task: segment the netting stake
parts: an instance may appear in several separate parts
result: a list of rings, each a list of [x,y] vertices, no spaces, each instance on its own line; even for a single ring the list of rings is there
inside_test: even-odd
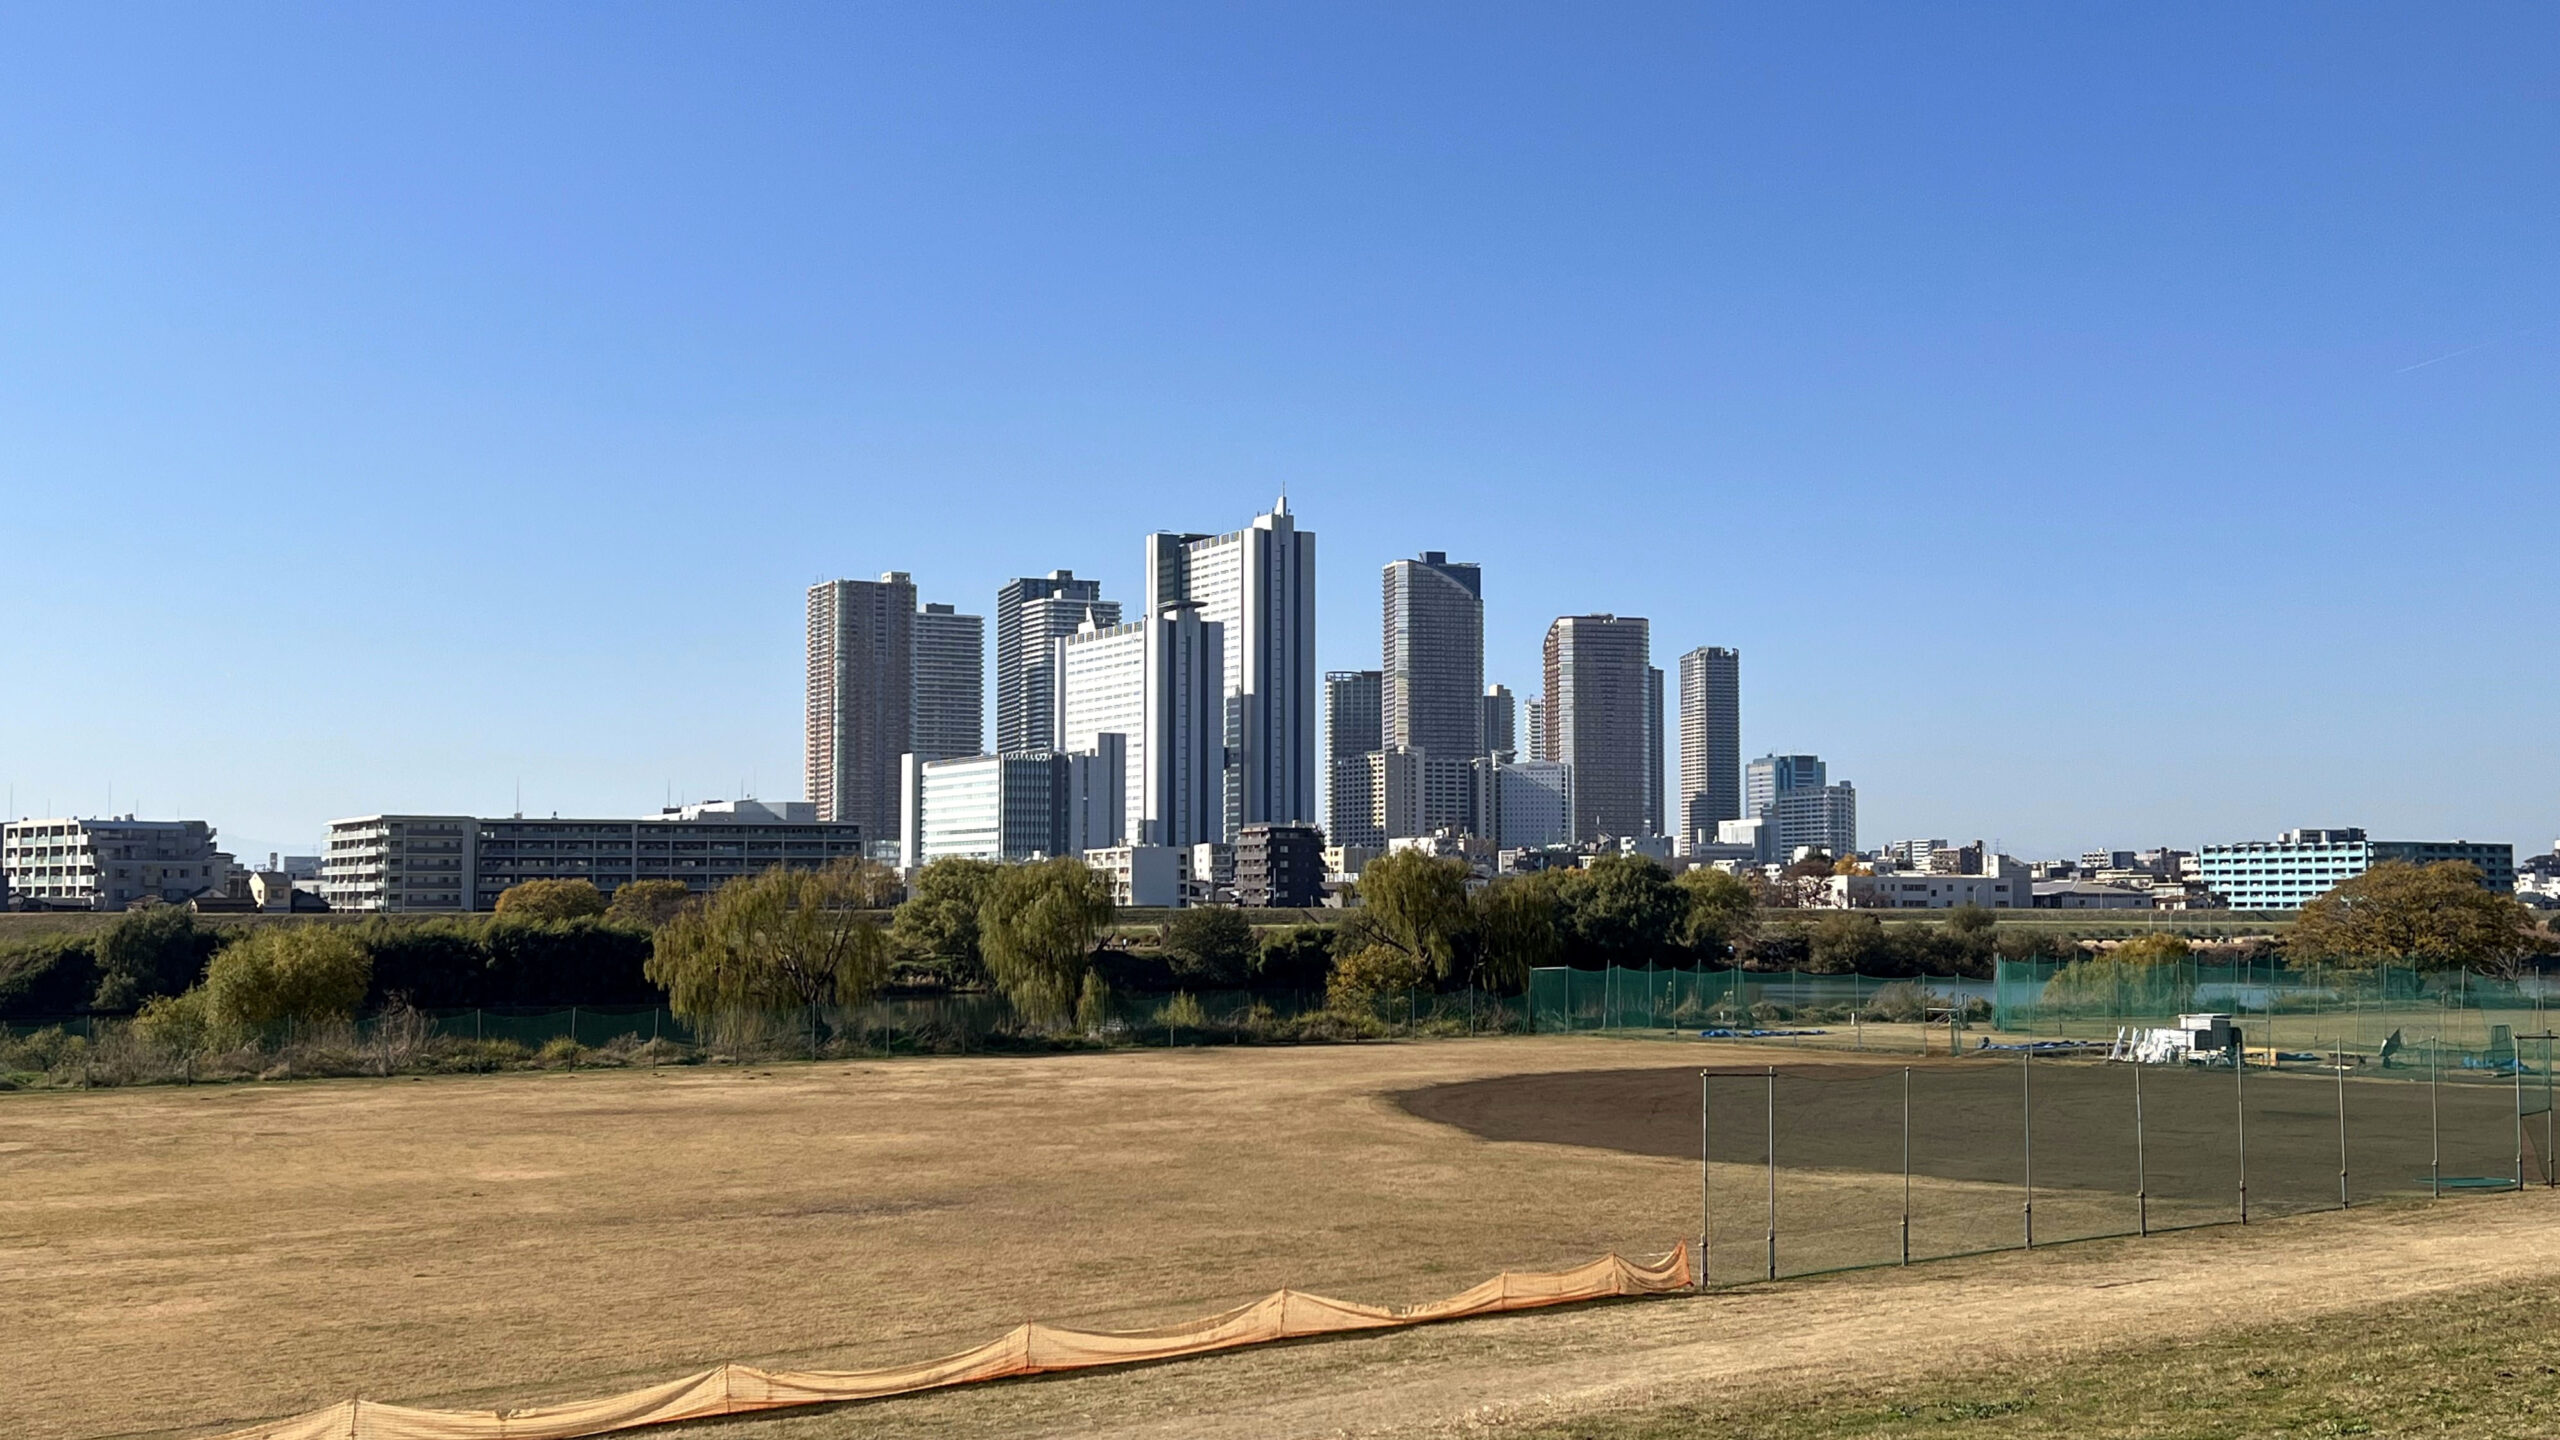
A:
[[[2147,1168],[2145,1150],[2145,1120],[2141,1085],[2142,1063],[2138,1059],[2132,1064],[2135,1129],[2135,1152],[2137,1175],[2138,1230],[2141,1235],[2148,1236]]]
[[[1700,1151],[1701,1168],[1700,1173],[1701,1231],[1697,1288],[1706,1288],[1710,1253],[1711,1224],[1709,1200],[1711,1088],[1712,1072],[1701,1070]]]
[[[2521,1055],[2520,1050],[2512,1056],[2515,1110],[2515,1188],[2520,1194],[2524,1188],[2524,1160],[2523,1089]]]
[[[1907,1266],[1910,1262],[1911,1177],[1911,1122],[1910,1101],[1911,1067],[1902,1067],[1902,1211],[1900,1221],[1901,1264]]]
[[[1777,1140],[1775,1089],[1776,1072],[1773,1064],[1767,1068],[1767,1147],[1768,1169],[1767,1277],[1771,1280],[1777,1279],[1777,1203],[1778,1191],[1776,1146]]]
[[[2333,1048],[2333,1057],[2336,1073],[2336,1091],[2340,1170],[2339,1175],[2340,1209],[2350,1208],[2348,1138],[2344,1081],[2345,1073],[2342,1048]]]
[[[2021,1052],[2022,1139],[2022,1174],[2024,1195],[2023,1216],[2024,1248],[2033,1250],[2032,1113],[2031,1079],[2032,1040],[2029,1047]]]
[[[2431,1037],[2429,1041],[2430,1069],[2430,1107],[2431,1153],[2430,1193],[2431,1200],[2440,1198],[2441,1148],[2440,1143],[2439,1102],[2440,1059],[2438,1039]]]
[[[2246,1225],[2248,1217],[2248,1186],[2246,1166],[2245,1106],[2244,1081],[2246,1062],[2245,1033],[2235,1034],[2233,1052],[2235,1075],[2235,1130],[2237,1145],[2239,1224]]]

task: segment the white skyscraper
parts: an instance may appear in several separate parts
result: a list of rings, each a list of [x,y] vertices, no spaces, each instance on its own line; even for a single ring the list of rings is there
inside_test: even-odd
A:
[[[1188,845],[1210,840],[1219,833],[1221,798],[1218,733],[1224,709],[1220,692],[1223,652],[1222,627],[1204,622],[1196,605],[1174,604],[1146,619],[1112,627],[1092,626],[1054,642],[1057,685],[1055,732],[1060,750],[1079,752],[1097,750],[1105,733],[1124,736],[1125,810],[1133,842],[1154,845]]]
[[[1215,839],[1231,839],[1244,824],[1316,822],[1318,672],[1315,665],[1315,537],[1296,526],[1283,497],[1272,513],[1257,517],[1247,529],[1218,536],[1159,533],[1146,538],[1147,611],[1160,616],[1170,604],[1196,604],[1203,624],[1218,627],[1224,638],[1224,800]]]

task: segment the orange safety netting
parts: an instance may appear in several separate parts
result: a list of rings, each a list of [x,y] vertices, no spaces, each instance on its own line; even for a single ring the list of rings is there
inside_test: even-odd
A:
[[[1657,1263],[1642,1264],[1612,1254],[1569,1271],[1538,1273],[1506,1272],[1448,1299],[1412,1307],[1371,1306],[1285,1290],[1221,1314],[1181,1325],[1139,1331],[1091,1332],[1028,1323],[987,1344],[943,1359],[879,1370],[790,1372],[727,1364],[665,1383],[594,1400],[508,1412],[428,1410],[357,1400],[231,1432],[218,1440],[566,1440],[645,1426],[795,1406],[879,1398],[943,1387],[1047,1372],[1166,1359],[1292,1338],[1404,1326],[1610,1297],[1664,1293],[1688,1288],[1691,1267],[1685,1241]]]

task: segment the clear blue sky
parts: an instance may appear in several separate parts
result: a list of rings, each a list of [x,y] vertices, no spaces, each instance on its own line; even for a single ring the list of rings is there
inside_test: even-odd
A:
[[[1322,541],[1322,665],[1377,664],[1377,567],[1429,547],[1485,565],[1490,675],[1528,696],[1549,618],[1599,609],[1652,617],[1659,664],[1702,642],[1743,650],[1747,748],[1819,751],[1861,789],[1864,839],[1996,837],[2017,853],[2248,838],[2300,823],[2546,846],[2560,829],[2560,684],[2551,646],[2560,342],[2560,10],[2439,4],[1446,6],[52,6],[0,16],[0,743],[18,812],[199,815],[246,851],[307,847],[333,815],[507,809],[630,815],[681,797],[799,794],[803,589],[816,578],[911,570],[927,597],[985,613],[1004,577],[1069,566],[1134,596],[1143,531],[1236,527],[1281,489]]]

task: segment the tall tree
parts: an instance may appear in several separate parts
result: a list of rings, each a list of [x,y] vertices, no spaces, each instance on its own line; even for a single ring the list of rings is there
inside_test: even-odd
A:
[[[2477,868],[2456,860],[2421,866],[2387,861],[2341,883],[2305,906],[2284,944],[2290,960],[2352,969],[2399,965],[2425,970],[2469,968],[2509,974],[2537,948],[2537,933],[2530,911],[2512,897],[2486,890]]]
[[[1359,905],[1344,922],[1345,940],[1336,949],[1347,957],[1374,947],[1404,955],[1416,977],[1450,976],[1458,959],[1458,947],[1471,922],[1466,886],[1468,872],[1464,861],[1439,859],[1412,849],[1373,860],[1362,872],[1358,884]]]
[[[1474,984],[1500,992],[1525,989],[1531,969],[1556,963],[1562,943],[1557,921],[1558,907],[1553,883],[1544,876],[1517,876],[1497,879],[1472,896],[1471,978]]]
[[[1682,872],[1673,882],[1687,899],[1687,910],[1678,930],[1678,941],[1693,954],[1707,960],[1721,960],[1730,956],[1757,931],[1760,893],[1751,883],[1731,873],[1706,866],[1698,866]]]
[[[1004,868],[988,887],[979,915],[980,941],[989,971],[1020,1013],[1037,1023],[1055,1023],[1069,1016],[1083,995],[1093,951],[1116,911],[1107,880],[1075,857],[1061,857],[1041,862]]]
[[[1583,868],[1559,877],[1562,921],[1570,959],[1575,964],[1640,965],[1672,959],[1680,944],[1680,934],[1691,907],[1691,896],[1674,885],[1666,869],[1646,856],[1620,854],[1598,857]]]
[[[659,933],[645,970],[648,979],[665,989],[677,1014],[699,1018],[734,1010],[775,1010],[826,1004],[853,1005],[871,997],[886,978],[888,943],[882,927],[867,912],[881,907],[896,889],[895,875],[868,861],[845,860],[819,870],[776,868],[724,884],[703,906],[688,908]]]
[[[898,906],[890,932],[900,954],[912,963],[929,968],[954,987],[982,985],[988,977],[982,950],[979,915],[990,886],[1003,868],[989,861],[948,855],[928,863],[917,872],[905,902]]]

